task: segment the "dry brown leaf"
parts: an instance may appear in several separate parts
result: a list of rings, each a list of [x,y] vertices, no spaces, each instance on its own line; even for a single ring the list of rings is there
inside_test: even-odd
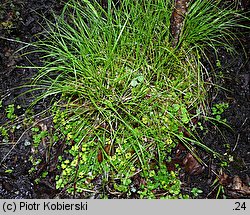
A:
[[[205,167],[200,164],[194,156],[190,153],[188,153],[184,159],[183,162],[184,167],[186,172],[191,175],[197,175],[203,172],[205,168]]]
[[[232,184],[232,186],[229,190],[233,191],[235,194],[235,192],[240,195],[246,196],[250,196],[250,187],[244,184],[239,176],[235,175],[237,176],[234,176]]]

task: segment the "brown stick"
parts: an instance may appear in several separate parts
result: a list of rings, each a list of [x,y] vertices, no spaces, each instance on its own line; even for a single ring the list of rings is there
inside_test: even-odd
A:
[[[179,42],[179,38],[183,27],[184,21],[185,16],[187,12],[189,4],[192,1],[190,0],[174,0],[174,8],[171,16],[170,27],[172,38],[172,46],[175,48]]]

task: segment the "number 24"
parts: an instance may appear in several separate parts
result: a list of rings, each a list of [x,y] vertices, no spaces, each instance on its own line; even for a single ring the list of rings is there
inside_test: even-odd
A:
[[[241,209],[246,210],[246,206],[245,202],[241,203],[242,202],[235,202],[236,208],[233,210],[243,210]]]

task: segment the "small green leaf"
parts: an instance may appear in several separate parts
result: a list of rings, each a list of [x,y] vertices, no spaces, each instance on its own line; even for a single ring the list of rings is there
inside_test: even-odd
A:
[[[180,105],[178,104],[173,104],[173,111],[176,112],[180,109]]]
[[[42,173],[42,178],[46,178],[46,177],[48,174],[48,172],[46,171]]]
[[[14,171],[12,169],[9,169],[5,170],[5,173],[12,173]]]
[[[138,82],[142,83],[144,79],[145,78],[141,75],[137,77]]]
[[[131,86],[134,87],[138,85],[137,79],[136,78],[131,81]]]
[[[38,132],[39,130],[39,128],[37,127],[33,127],[31,130],[34,132]]]

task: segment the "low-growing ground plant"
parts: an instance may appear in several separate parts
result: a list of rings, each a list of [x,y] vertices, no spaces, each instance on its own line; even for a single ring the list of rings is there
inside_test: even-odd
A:
[[[215,50],[219,46],[225,46],[229,52],[233,50],[229,42],[234,36],[233,28],[238,27],[242,16],[232,9],[218,6],[221,1],[210,0],[197,0],[191,4],[185,19],[179,42],[174,49],[171,44],[170,21],[172,10],[172,0],[156,0],[122,1],[117,8],[108,0],[108,7],[104,9],[95,1],[81,0],[70,0],[66,4],[60,17],[55,17],[55,22],[48,22],[42,39],[35,43],[35,52],[41,54],[42,66],[32,66],[38,70],[28,92],[37,91],[41,94],[34,100],[34,104],[42,99],[54,97],[49,112],[53,119],[53,131],[49,134],[47,130],[42,132],[37,128],[33,128],[33,140],[36,145],[47,136],[51,137],[49,148],[57,144],[65,144],[65,148],[58,158],[56,181],[56,189],[66,189],[70,194],[81,193],[89,194],[100,193],[102,198],[107,198],[108,193],[128,198],[135,194],[138,198],[189,198],[181,193],[181,183],[178,177],[178,169],[169,171],[166,166],[173,148],[181,141],[190,151],[195,145],[218,157],[219,155],[200,141],[194,127],[202,127],[201,121],[209,115],[206,101],[208,97],[207,90],[209,85],[206,81],[208,74],[202,63],[202,59],[207,58],[206,48]],[[218,122],[225,106],[218,105],[211,110]],[[101,178],[101,183],[97,190],[95,182],[96,178]],[[200,191],[193,189],[192,194],[196,197]],[[194,126],[193,122],[198,120],[199,124]],[[41,177],[47,177],[47,170]],[[200,162],[205,165],[202,160],[197,157]]]

